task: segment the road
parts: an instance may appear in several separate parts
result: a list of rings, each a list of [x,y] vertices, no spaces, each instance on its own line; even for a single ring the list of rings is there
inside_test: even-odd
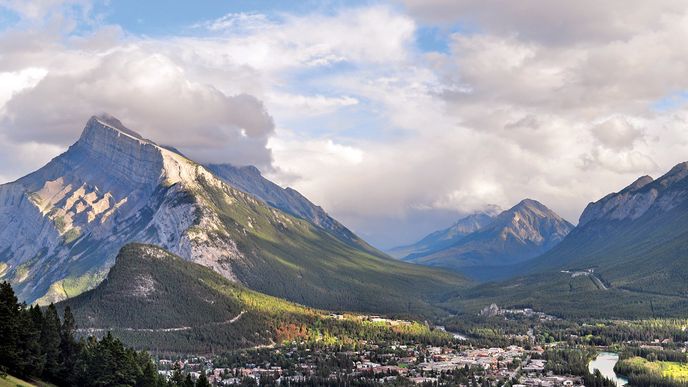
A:
[[[120,327],[106,328],[85,328],[77,329],[77,332],[94,333],[112,331],[120,331],[143,332],[171,332],[186,331],[197,328],[201,328],[211,326],[227,325],[232,324],[239,320],[247,311],[241,311],[238,315],[231,319],[219,322],[211,322],[196,326],[187,326],[168,328],[159,328],[155,329],[151,328],[124,328]]]

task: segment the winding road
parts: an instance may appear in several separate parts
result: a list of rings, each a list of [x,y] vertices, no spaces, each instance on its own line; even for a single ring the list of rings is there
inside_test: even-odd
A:
[[[92,333],[104,332],[117,330],[121,331],[142,332],[171,332],[186,331],[197,328],[201,328],[211,326],[227,325],[232,324],[239,320],[247,311],[241,311],[238,315],[231,319],[219,322],[212,322],[200,325],[194,327],[188,326],[169,328],[124,328],[120,327],[106,328],[83,328],[77,329],[77,332]]]

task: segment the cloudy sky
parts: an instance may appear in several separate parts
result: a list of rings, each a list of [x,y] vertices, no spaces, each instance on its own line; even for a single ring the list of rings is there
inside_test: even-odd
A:
[[[647,173],[655,178],[688,156],[688,4],[684,0],[522,1],[475,0],[329,1],[207,1],[203,2],[51,0],[0,0],[0,181],[7,182],[36,169],[76,140],[88,116],[107,111],[150,139],[177,147],[199,161],[257,165],[272,180],[295,188],[382,249],[410,241],[454,221],[458,216],[494,204],[507,208],[526,197],[539,200],[575,224],[585,205]]]

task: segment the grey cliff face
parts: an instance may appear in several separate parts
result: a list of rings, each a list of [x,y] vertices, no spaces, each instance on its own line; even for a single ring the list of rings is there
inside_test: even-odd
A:
[[[596,202],[591,203],[586,207],[579,220],[579,226],[583,226],[593,221],[626,220],[634,220],[639,218],[651,211],[657,211],[664,212],[669,211],[685,201],[688,193],[686,185],[688,184],[688,163],[684,162],[677,165],[666,174],[655,181],[649,176],[641,177],[627,187],[617,193],[610,194]]]
[[[212,180],[212,175],[201,167],[143,138],[110,117],[92,117],[87,123],[79,140],[66,151],[39,170],[16,181],[0,186],[0,247],[3,279],[11,280],[21,299],[43,303],[62,299],[93,286],[101,279],[112,264],[118,250],[123,244],[133,241],[158,244],[189,259],[212,261],[205,263],[231,278],[231,272],[225,262],[240,255],[230,242],[217,239],[215,243],[206,243],[204,234],[190,231],[191,226],[213,222],[189,196],[199,176]]]

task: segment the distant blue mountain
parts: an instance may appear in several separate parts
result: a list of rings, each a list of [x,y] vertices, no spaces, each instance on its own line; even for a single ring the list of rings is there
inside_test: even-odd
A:
[[[503,268],[522,263],[547,251],[560,242],[574,228],[571,224],[542,204],[532,199],[525,199],[513,207],[496,215],[481,213],[464,218],[448,229],[431,234],[412,246],[418,249],[410,252],[401,258],[405,261],[424,265],[448,268],[465,274],[479,280],[492,280],[504,278],[505,274]]]

